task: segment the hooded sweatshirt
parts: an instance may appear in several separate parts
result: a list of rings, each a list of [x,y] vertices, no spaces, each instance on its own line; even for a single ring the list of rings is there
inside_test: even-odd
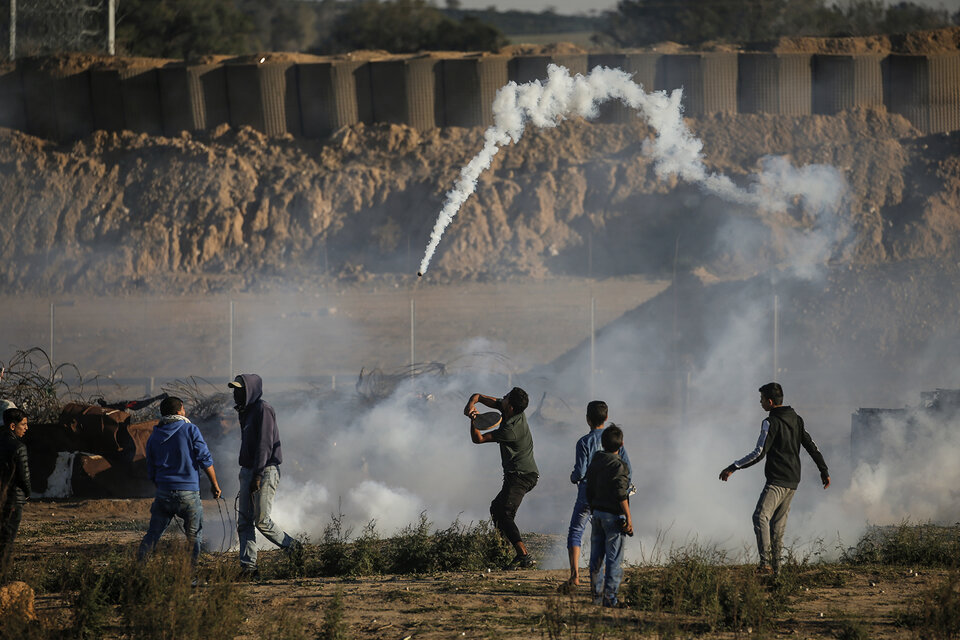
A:
[[[159,490],[172,490],[199,491],[199,470],[213,465],[213,458],[197,426],[182,416],[163,416],[160,422],[154,429],[146,444],[146,458],[149,477]]]
[[[245,393],[245,404],[239,411],[239,420],[241,428],[241,443],[239,455],[239,464],[242,468],[251,469],[255,475],[262,475],[264,467],[271,465],[278,465],[282,463],[282,454],[278,428],[273,407],[262,399],[262,378],[256,374],[241,374]]]
[[[801,479],[801,466],[799,452],[801,446],[807,451],[820,471],[822,481],[829,476],[828,468],[822,455],[812,438],[805,430],[803,419],[789,406],[779,406],[770,410],[768,418],[763,421],[756,448],[750,453],[735,462],[736,468],[741,469],[754,465],[766,456],[765,473],[767,483],[785,488],[796,489]]]

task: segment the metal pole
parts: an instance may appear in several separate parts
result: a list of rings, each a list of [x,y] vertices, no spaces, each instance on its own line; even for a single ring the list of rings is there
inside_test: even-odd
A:
[[[591,400],[595,397],[594,388],[595,356],[595,323],[596,301],[594,297],[591,297],[590,320],[590,383],[589,387]]]
[[[588,236],[588,278],[592,278],[592,263],[593,243],[592,241],[593,237],[591,232]]]
[[[230,302],[229,325],[229,360],[228,379],[233,381],[234,375],[234,341],[235,319],[235,303],[232,299]]]
[[[50,324],[49,330],[50,334],[49,347],[49,355],[51,366],[55,367],[54,351],[55,333],[55,303],[51,302],[49,314]]]
[[[779,369],[778,364],[779,332],[779,296],[774,294],[773,313],[773,381],[777,379]]]
[[[415,300],[411,297],[410,304],[410,368],[411,378],[413,375],[413,369],[415,362]]]
[[[17,9],[16,0],[10,0],[9,7],[10,12],[9,37],[9,57],[10,61],[14,61],[16,58],[16,19]]]
[[[107,5],[108,10],[107,23],[107,54],[111,56],[115,56],[115,24],[116,0],[108,0]]]

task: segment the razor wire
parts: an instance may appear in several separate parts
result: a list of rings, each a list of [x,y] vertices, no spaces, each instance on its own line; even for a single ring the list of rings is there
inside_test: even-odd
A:
[[[16,57],[67,52],[81,52],[104,51],[107,27],[107,0],[17,0],[16,11]],[[5,26],[9,28],[9,22],[5,21]]]
[[[9,361],[0,363],[3,373],[0,377],[0,399],[10,400],[27,413],[31,420],[43,423],[57,422],[63,405],[68,401],[86,402],[83,392],[84,379],[78,367],[72,363],[63,363],[54,365],[49,356],[42,348],[37,347],[24,351],[17,351]]]

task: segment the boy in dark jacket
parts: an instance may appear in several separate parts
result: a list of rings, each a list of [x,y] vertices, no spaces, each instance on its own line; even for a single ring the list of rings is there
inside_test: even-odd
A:
[[[617,593],[622,576],[623,547],[624,535],[633,535],[633,528],[628,498],[629,484],[629,469],[618,454],[623,444],[623,431],[613,423],[602,431],[601,442],[603,450],[595,454],[586,472],[586,496],[593,513],[592,523],[590,569],[591,585],[595,604],[612,607],[617,605]]]
[[[753,520],[760,561],[759,572],[778,574],[780,567],[780,552],[791,502],[801,477],[799,451],[802,445],[817,465],[824,490],[830,486],[829,471],[822,455],[810,435],[806,432],[802,418],[789,406],[783,406],[783,391],[781,385],[772,381],[759,388],[761,408],[769,412],[768,418],[762,422],[759,439],[754,450],[725,468],[720,475],[720,480],[725,481],[737,470],[749,467],[766,457],[765,471],[766,481],[753,515]]]
[[[3,413],[3,428],[0,432],[0,567],[5,565],[17,534],[22,517],[23,506],[31,492],[31,484],[26,445],[21,440],[28,428],[28,421],[24,412],[16,408],[8,408]]]
[[[608,406],[604,401],[595,400],[588,403],[586,411],[586,422],[590,431],[579,439],[576,446],[575,464],[569,480],[578,486],[577,496],[568,530],[567,544],[570,567],[570,577],[562,591],[568,591],[579,585],[579,563],[583,533],[591,516],[590,507],[586,497],[586,471],[593,458],[602,448],[601,437],[608,415]],[[626,465],[629,475],[631,470],[630,462],[625,449],[621,447],[618,454]]]
[[[201,468],[210,480],[214,498],[219,498],[221,494],[214,468],[211,454],[198,428],[186,418],[182,400],[176,397],[167,397],[160,404],[161,419],[148,439],[146,446],[146,460],[149,477],[156,487],[155,499],[151,507],[151,518],[148,530],[138,550],[138,558],[143,559],[155,546],[175,515],[181,518],[187,539],[191,546],[192,559],[196,564],[202,544],[203,509],[200,496],[199,473]]]

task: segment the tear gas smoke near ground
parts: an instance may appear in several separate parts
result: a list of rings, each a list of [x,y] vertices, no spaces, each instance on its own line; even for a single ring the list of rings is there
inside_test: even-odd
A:
[[[561,121],[572,116],[596,118],[599,104],[616,98],[634,110],[654,129],[655,137],[643,141],[643,153],[654,160],[656,174],[662,180],[674,175],[732,203],[768,211],[787,211],[795,201],[815,220],[834,214],[846,190],[845,181],[833,167],[818,165],[795,168],[784,158],[764,158],[761,169],[747,188],[738,187],[728,176],[709,172],[703,162],[703,145],[683,122],[681,105],[682,91],[647,93],[623,70],[596,67],[586,76],[571,76],[566,68],[550,64],[547,82],[534,81],[522,84],[510,82],[499,90],[493,102],[494,125],[485,131],[483,148],[461,171],[453,189],[448,193],[432,232],[418,272],[421,277],[426,271],[444,232],[465,202],[475,190],[480,174],[488,168],[502,146],[519,141],[528,122],[539,128],[555,127]],[[837,237],[835,228],[825,234],[818,232],[805,242],[804,253],[817,260],[826,259],[824,239]]]

